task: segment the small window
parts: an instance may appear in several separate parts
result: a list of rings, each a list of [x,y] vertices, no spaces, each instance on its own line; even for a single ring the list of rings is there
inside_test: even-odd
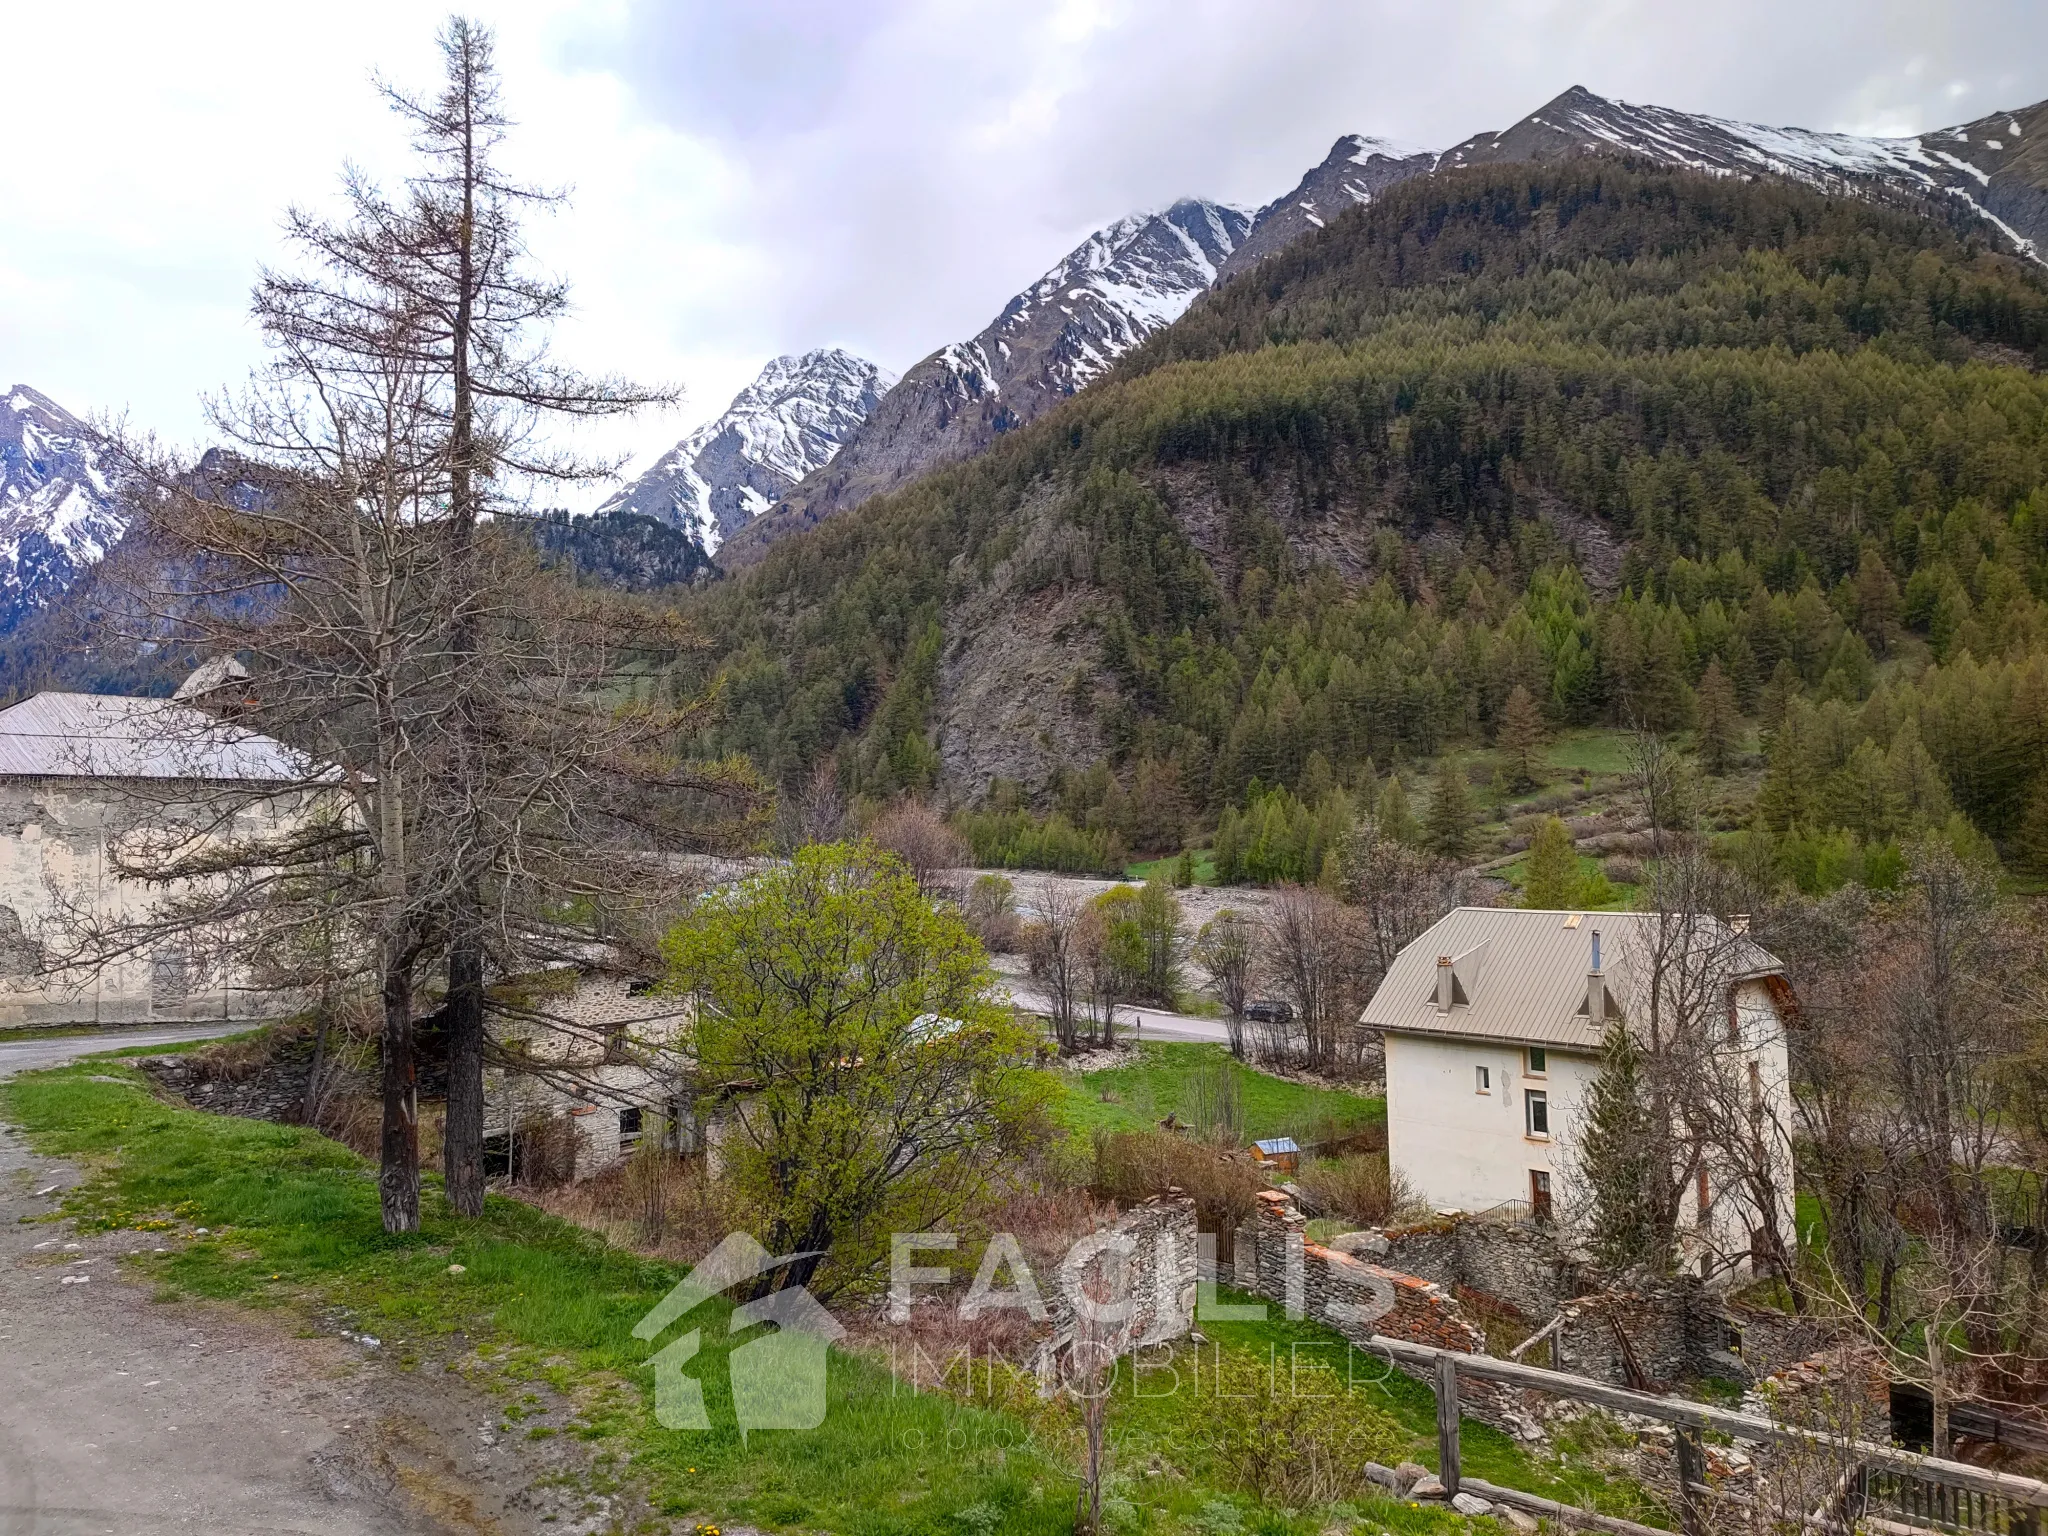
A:
[[[1551,1174],[1545,1170],[1530,1170],[1530,1202],[1532,1215],[1535,1220],[1547,1222],[1552,1217]]]
[[[1527,1134],[1533,1137],[1548,1138],[1550,1129],[1548,1123],[1547,1094],[1529,1091],[1525,1096],[1527,1124]]]
[[[1475,1065],[1475,1091],[1482,1094],[1490,1093],[1490,1068],[1485,1065]]]
[[[622,1146],[635,1144],[640,1140],[643,1129],[643,1110],[639,1107],[629,1107],[618,1110],[619,1138]]]
[[[1547,1052],[1545,1048],[1532,1046],[1526,1049],[1528,1075],[1541,1076],[1547,1073]]]

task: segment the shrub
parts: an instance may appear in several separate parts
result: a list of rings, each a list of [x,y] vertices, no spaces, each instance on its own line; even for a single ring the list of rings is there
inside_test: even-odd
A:
[[[1120,1204],[1135,1204],[1176,1187],[1195,1201],[1199,1229],[1217,1234],[1219,1255],[1229,1255],[1234,1230],[1252,1215],[1258,1193],[1267,1187],[1264,1176],[1248,1162],[1224,1155],[1212,1147],[1165,1131],[1099,1133],[1095,1143],[1095,1193]]]
[[[1300,1173],[1297,1181],[1312,1200],[1332,1214],[1366,1225],[1385,1225],[1404,1207],[1413,1203],[1415,1197],[1403,1181],[1393,1174],[1384,1152],[1317,1160]]]
[[[984,874],[975,879],[967,892],[962,911],[968,926],[991,953],[1018,953],[1022,944],[1023,928],[1016,906],[1012,882],[1000,875]]]
[[[1263,1354],[1229,1361],[1220,1367],[1219,1390],[1228,1402],[1228,1411],[1203,1416],[1217,1473],[1230,1486],[1268,1504],[1299,1509],[1336,1502],[1366,1489],[1364,1466],[1369,1461],[1395,1462],[1402,1457],[1410,1438],[1394,1418],[1368,1404],[1329,1365],[1303,1358],[1281,1372]]]

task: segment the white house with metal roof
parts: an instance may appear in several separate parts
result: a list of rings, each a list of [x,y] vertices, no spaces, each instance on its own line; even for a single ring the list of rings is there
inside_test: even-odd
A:
[[[137,922],[173,893],[122,879],[115,859],[120,841],[166,827],[199,828],[204,836],[232,835],[252,817],[271,822],[294,813],[320,777],[313,764],[284,744],[175,700],[50,691],[0,710],[0,1025],[141,1022],[253,1016],[276,1012],[287,1001],[249,989],[246,979],[206,964],[196,945],[164,942],[93,965],[75,965],[78,932]],[[275,795],[248,793],[251,786],[275,786]]]
[[[1622,1020],[1641,1037],[1651,974],[1664,975],[1665,1018],[1683,1011],[1691,1028],[1714,1030],[1712,1067],[1750,1107],[1762,1154],[1743,1166],[1770,1169],[1778,1232],[1793,1234],[1789,1073],[1784,1025],[1789,996],[1780,963],[1737,928],[1707,916],[1674,920],[1651,913],[1592,913],[1464,907],[1447,914],[1399,953],[1361,1020],[1385,1037],[1389,1163],[1419,1197],[1441,1211],[1562,1217],[1585,1203],[1572,1185],[1584,1104],[1599,1075],[1607,1029]],[[1715,1278],[1747,1274],[1760,1183],[1695,1145],[1687,1147],[1687,1192],[1680,1218],[1682,1262]]]

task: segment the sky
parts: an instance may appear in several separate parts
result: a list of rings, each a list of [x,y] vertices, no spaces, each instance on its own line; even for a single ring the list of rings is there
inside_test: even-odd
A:
[[[1192,194],[1254,207],[1283,193],[1346,132],[1438,148],[1517,120],[1574,83],[1608,96],[1753,121],[1862,133],[1910,134],[2048,98],[2048,4],[2024,0],[1297,0],[668,0],[480,0],[468,13],[496,30],[517,173],[571,191],[571,205],[531,231],[537,259],[572,283],[576,307],[554,339],[566,361],[684,390],[679,407],[609,428],[591,447],[642,464],[713,414],[775,354],[839,344],[900,372],[940,345],[977,332],[1020,289],[1103,223]],[[205,440],[204,398],[243,379],[262,351],[245,309],[257,270],[293,259],[280,234],[286,206],[330,207],[345,163],[389,181],[405,174],[404,138],[371,84],[432,85],[436,11],[404,0],[355,0],[346,8],[207,0],[190,5],[10,2],[5,8],[11,67],[0,115],[0,386],[25,382],[82,416],[121,417],[185,444]]]

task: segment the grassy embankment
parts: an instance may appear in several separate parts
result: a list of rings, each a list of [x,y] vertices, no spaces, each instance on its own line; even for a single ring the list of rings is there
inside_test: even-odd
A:
[[[1289,1081],[1262,1073],[1229,1058],[1223,1047],[1196,1043],[1170,1042],[1141,1045],[1137,1060],[1128,1065],[1087,1072],[1062,1074],[1067,1091],[1057,1108],[1065,1124],[1086,1137],[1098,1130],[1150,1130],[1171,1113],[1190,1124],[1196,1116],[1198,1079],[1220,1063],[1235,1077],[1246,1140],[1282,1135],[1338,1135],[1385,1123],[1385,1099]]]
[[[651,1418],[651,1344],[632,1339],[631,1328],[681,1275],[522,1204],[492,1196],[480,1221],[457,1221],[430,1178],[421,1232],[393,1238],[380,1229],[373,1171],[350,1151],[308,1130],[197,1113],[159,1101],[114,1058],[102,1057],[6,1084],[3,1105],[44,1153],[80,1161],[92,1175],[66,1198],[65,1212],[87,1228],[175,1231],[172,1253],[130,1260],[166,1300],[197,1296],[347,1323],[384,1341],[383,1355],[404,1371],[456,1364],[499,1397],[504,1430],[515,1433],[542,1383],[574,1405],[572,1432],[592,1443],[595,1486],[631,1480],[666,1517],[883,1536],[1014,1536],[1070,1530],[1074,1487],[1070,1412],[1060,1403],[988,1408],[909,1388],[873,1359],[834,1353],[826,1424],[812,1432],[736,1432],[722,1359],[753,1333],[727,1339],[717,1301],[690,1319],[704,1334],[692,1371],[704,1380],[713,1431],[665,1432]],[[1306,1536],[1361,1514],[1379,1527],[1449,1536],[1465,1523],[1448,1512],[1381,1501],[1292,1512],[1267,1508],[1219,1484],[1210,1440],[1216,1416],[1182,1394],[1140,1397],[1121,1386],[1111,1416],[1117,1443],[1112,1490],[1120,1523],[1134,1534],[1188,1530]],[[1642,1509],[1640,1495],[1553,1462],[1537,1463],[1504,1437],[1468,1424],[1467,1463],[1476,1474],[1551,1492],[1569,1488],[1618,1513]],[[1345,1346],[1314,1324],[1205,1323],[1227,1367],[1284,1369],[1297,1348],[1341,1359]],[[1431,1460],[1433,1413],[1427,1389],[1396,1376],[1356,1382],[1356,1405],[1391,1416],[1418,1460]],[[1357,1377],[1380,1374],[1360,1356]]]

